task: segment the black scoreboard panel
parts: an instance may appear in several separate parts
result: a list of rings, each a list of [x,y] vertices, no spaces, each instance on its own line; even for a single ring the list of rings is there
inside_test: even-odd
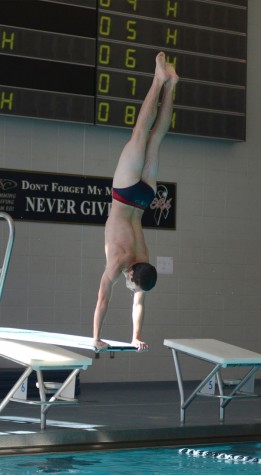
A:
[[[173,94],[174,109],[170,133],[176,133],[245,141],[246,111],[247,0],[0,0],[0,113],[3,114],[79,122],[104,126],[133,127],[145,95],[151,84],[155,66],[155,56],[162,49],[169,60],[176,68],[181,79]]]
[[[246,104],[246,54],[247,2],[243,0],[220,1],[182,0],[127,0],[100,0],[98,19],[97,75],[97,90],[96,123],[105,125],[111,122],[118,126],[134,126],[144,93],[150,85],[154,67],[154,59],[157,52],[161,50],[166,52],[167,60],[173,64],[181,78],[174,94],[174,111],[170,132],[193,135],[198,135],[238,140],[245,140]]]
[[[97,15],[96,0],[75,0],[74,5],[66,4],[58,1],[52,2],[33,0],[5,0],[0,2],[0,111],[3,114],[89,123],[93,124],[95,119],[96,47]]]

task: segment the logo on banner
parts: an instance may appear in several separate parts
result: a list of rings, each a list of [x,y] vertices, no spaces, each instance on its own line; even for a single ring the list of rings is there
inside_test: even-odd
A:
[[[168,199],[168,195],[169,193],[167,187],[164,185],[158,185],[157,190],[156,196],[150,206],[151,209],[154,210],[154,219],[157,226],[158,226],[162,223],[161,222],[167,219],[171,208],[171,205],[172,197]]]
[[[14,180],[4,179],[0,179],[0,190],[4,191],[8,191],[9,190],[18,187],[17,182],[13,181]]]

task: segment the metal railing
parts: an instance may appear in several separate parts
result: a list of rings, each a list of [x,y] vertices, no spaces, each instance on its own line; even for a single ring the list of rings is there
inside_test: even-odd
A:
[[[10,215],[4,212],[0,212],[0,220],[4,219],[7,223],[9,228],[9,235],[5,253],[3,262],[2,267],[0,270],[0,301],[1,299],[4,285],[10,259],[15,235],[15,229],[13,220]]]

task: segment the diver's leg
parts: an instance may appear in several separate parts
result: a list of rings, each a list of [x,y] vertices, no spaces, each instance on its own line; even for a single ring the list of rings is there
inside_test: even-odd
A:
[[[168,80],[168,74],[166,70],[165,54],[161,52],[157,55],[155,73],[152,84],[146,96],[139,113],[130,141],[127,143],[122,152],[114,175],[113,186],[117,188],[131,186],[141,179],[145,158],[146,145],[150,132],[152,126],[156,118],[158,109],[158,101],[163,84]]]
[[[173,111],[173,91],[179,79],[174,68],[170,64],[166,64],[166,69],[170,76],[169,80],[164,83],[162,101],[152,130],[151,130],[147,144],[145,155],[145,161],[141,179],[147,183],[155,189],[156,189],[156,182],[158,173],[159,155],[159,151],[162,141],[169,129],[171,123]]]

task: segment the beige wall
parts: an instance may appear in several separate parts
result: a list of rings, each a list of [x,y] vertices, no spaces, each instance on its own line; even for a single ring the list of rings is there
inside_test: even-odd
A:
[[[177,207],[177,231],[146,230],[145,233],[153,264],[158,256],[172,256],[174,261],[174,274],[169,276],[160,275],[157,286],[147,297],[144,338],[151,345],[148,354],[120,354],[111,360],[107,354],[94,361],[94,366],[82,377],[87,381],[127,381],[168,380],[174,377],[170,352],[162,344],[164,338],[193,337],[215,338],[261,352],[261,212],[260,108],[261,98],[261,59],[259,48],[261,41],[261,0],[249,0],[248,52],[247,143],[236,143],[187,137],[167,136],[161,150],[160,179],[178,182]],[[16,240],[0,310],[0,325],[85,335],[91,335],[93,314],[100,277],[104,267],[103,227],[16,222]],[[0,116],[0,167],[103,176],[112,176],[121,150],[131,133],[127,130],[112,129]],[[115,289],[104,331],[105,337],[128,341],[131,336],[131,297],[122,280]],[[188,361],[184,377],[196,379],[203,368]],[[9,366],[8,361],[1,361],[2,366]]]

